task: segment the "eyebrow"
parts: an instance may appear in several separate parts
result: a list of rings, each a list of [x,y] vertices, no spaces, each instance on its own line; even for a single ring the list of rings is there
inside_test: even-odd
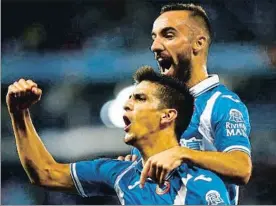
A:
[[[161,32],[162,33],[163,33],[167,32],[171,30],[172,31],[177,31],[175,28],[171,27],[166,27],[162,29]],[[157,34],[154,32],[151,33],[152,36]]]
[[[142,96],[148,96],[144,93],[133,93],[133,96],[139,96],[137,95]]]
[[[144,97],[147,98],[147,95],[144,93],[132,93],[129,97],[129,98],[134,97],[132,98],[136,99],[140,97]]]

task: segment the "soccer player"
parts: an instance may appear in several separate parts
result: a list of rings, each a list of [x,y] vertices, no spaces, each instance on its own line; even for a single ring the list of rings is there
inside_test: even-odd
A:
[[[190,89],[191,94],[195,97],[195,110],[190,124],[187,130],[183,132],[180,142],[183,147],[175,147],[151,157],[146,163],[141,176],[141,185],[143,185],[147,176],[157,180],[161,183],[169,172],[184,162],[191,162],[201,167],[215,172],[223,176],[229,182],[228,187],[230,194],[232,204],[237,204],[238,200],[238,186],[234,184],[242,185],[247,183],[251,175],[252,168],[251,155],[251,148],[249,140],[250,129],[249,115],[246,107],[237,95],[220,83],[218,75],[208,75],[207,70],[207,60],[209,47],[212,39],[211,33],[211,27],[206,13],[201,6],[190,4],[171,4],[163,7],[160,14],[154,22],[152,30],[152,41],[151,49],[159,66],[161,73],[169,76],[173,76],[185,82]],[[139,157],[139,152],[134,149],[131,153]],[[130,155],[127,155],[126,160],[132,159]]]
[[[183,85],[169,77],[156,74],[151,67],[143,67],[137,71],[135,76],[136,86],[134,91],[124,106],[125,113],[123,117],[126,125],[124,129],[126,134],[124,139],[125,143],[132,145],[139,149],[142,155],[142,159],[133,162],[108,159],[98,159],[91,161],[85,161],[69,164],[63,164],[56,162],[44,146],[35,130],[30,117],[29,107],[40,99],[42,92],[34,81],[22,79],[10,85],[6,99],[16,139],[16,144],[21,162],[31,182],[41,186],[66,191],[77,192],[84,197],[117,193],[119,199],[122,204],[205,204],[213,205],[218,204],[230,204],[229,195],[225,184],[215,173],[184,163],[172,171],[163,184],[159,184],[148,178],[143,189],[139,187],[139,181],[144,162],[154,155],[171,148],[178,146],[180,134],[189,124],[193,111],[193,98]]]

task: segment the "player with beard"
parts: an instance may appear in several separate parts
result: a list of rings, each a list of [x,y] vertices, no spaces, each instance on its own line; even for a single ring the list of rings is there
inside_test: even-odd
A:
[[[116,192],[121,204],[149,204],[153,205],[166,204],[186,205],[191,204],[196,205],[230,204],[228,191],[223,181],[213,172],[183,163],[173,171],[164,184],[159,184],[150,179],[148,179],[143,189],[139,187],[139,181],[143,167],[143,162],[147,161],[150,157],[161,152],[179,145],[179,139],[182,132],[189,124],[193,111],[193,98],[184,85],[169,77],[155,73],[151,67],[143,67],[137,71],[135,77],[136,85],[134,90],[124,107],[125,112],[123,117],[126,125],[124,129],[126,133],[124,142],[139,148],[143,158],[134,162],[103,158],[90,161],[84,161],[68,164],[57,163],[47,150],[35,130],[30,117],[29,107],[40,99],[42,92],[35,82],[22,79],[10,85],[6,100],[11,118],[16,139],[16,144],[21,163],[25,170],[31,182],[37,185],[58,190],[74,192],[84,197],[99,195],[111,195]]]
[[[193,116],[188,129],[184,131],[181,137],[180,143],[183,147],[175,147],[151,157],[146,163],[141,176],[140,184],[143,186],[147,177],[151,177],[161,183],[172,170],[184,162],[191,162],[196,165],[213,171],[223,176],[229,182],[228,187],[232,204],[237,204],[238,200],[238,185],[246,184],[250,178],[252,169],[251,154],[251,148],[249,140],[250,128],[249,116],[247,109],[238,96],[223,85],[219,83],[219,79],[217,75],[208,75],[207,68],[207,61],[208,53],[212,38],[211,33],[211,27],[206,12],[199,6],[191,4],[171,4],[163,7],[159,16],[154,22],[152,30],[152,41],[151,49],[155,56],[162,74],[175,77],[183,81],[190,89],[191,94],[195,97],[195,108]],[[139,152],[134,149],[131,155],[126,156],[125,160],[135,160],[135,156],[139,156]],[[123,160],[124,157],[117,158]]]

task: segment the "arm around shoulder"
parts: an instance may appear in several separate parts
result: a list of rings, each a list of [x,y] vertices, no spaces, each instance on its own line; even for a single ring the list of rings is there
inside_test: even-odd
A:
[[[182,156],[182,160],[185,162],[190,161],[196,165],[200,167],[217,173],[221,175],[225,178],[236,184],[241,185],[247,184],[250,178],[252,169],[252,165],[250,156],[246,153],[241,151],[221,152],[209,151],[198,151],[182,147],[180,148],[180,152]]]

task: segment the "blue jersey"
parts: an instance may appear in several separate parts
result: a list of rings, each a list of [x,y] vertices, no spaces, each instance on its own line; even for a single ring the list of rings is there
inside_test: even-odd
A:
[[[251,130],[249,119],[248,110],[237,95],[228,89],[223,85],[219,83],[219,79],[217,75],[213,75],[201,82],[190,89],[191,94],[195,97],[195,109],[190,123],[188,127],[181,136],[180,144],[189,148],[197,150],[211,151],[228,152],[236,150],[242,151],[250,155],[251,149],[249,140],[250,128]],[[238,198],[238,186],[231,184],[227,185],[230,194],[231,204],[237,204]],[[139,156],[139,151],[135,149],[131,152]]]
[[[139,188],[139,181],[142,169],[142,160],[131,162],[108,159],[99,159],[92,161],[84,161],[71,164],[71,175],[78,193],[84,197],[104,195],[117,195],[122,205],[129,204],[149,204],[153,205],[166,204],[166,205],[173,204],[179,205],[190,204],[203,204],[207,205],[224,204],[230,204],[229,195],[226,187],[223,181],[214,173],[210,171],[190,166],[183,164],[172,172],[170,174],[164,184],[160,186],[150,179],[148,178],[143,189]]]

